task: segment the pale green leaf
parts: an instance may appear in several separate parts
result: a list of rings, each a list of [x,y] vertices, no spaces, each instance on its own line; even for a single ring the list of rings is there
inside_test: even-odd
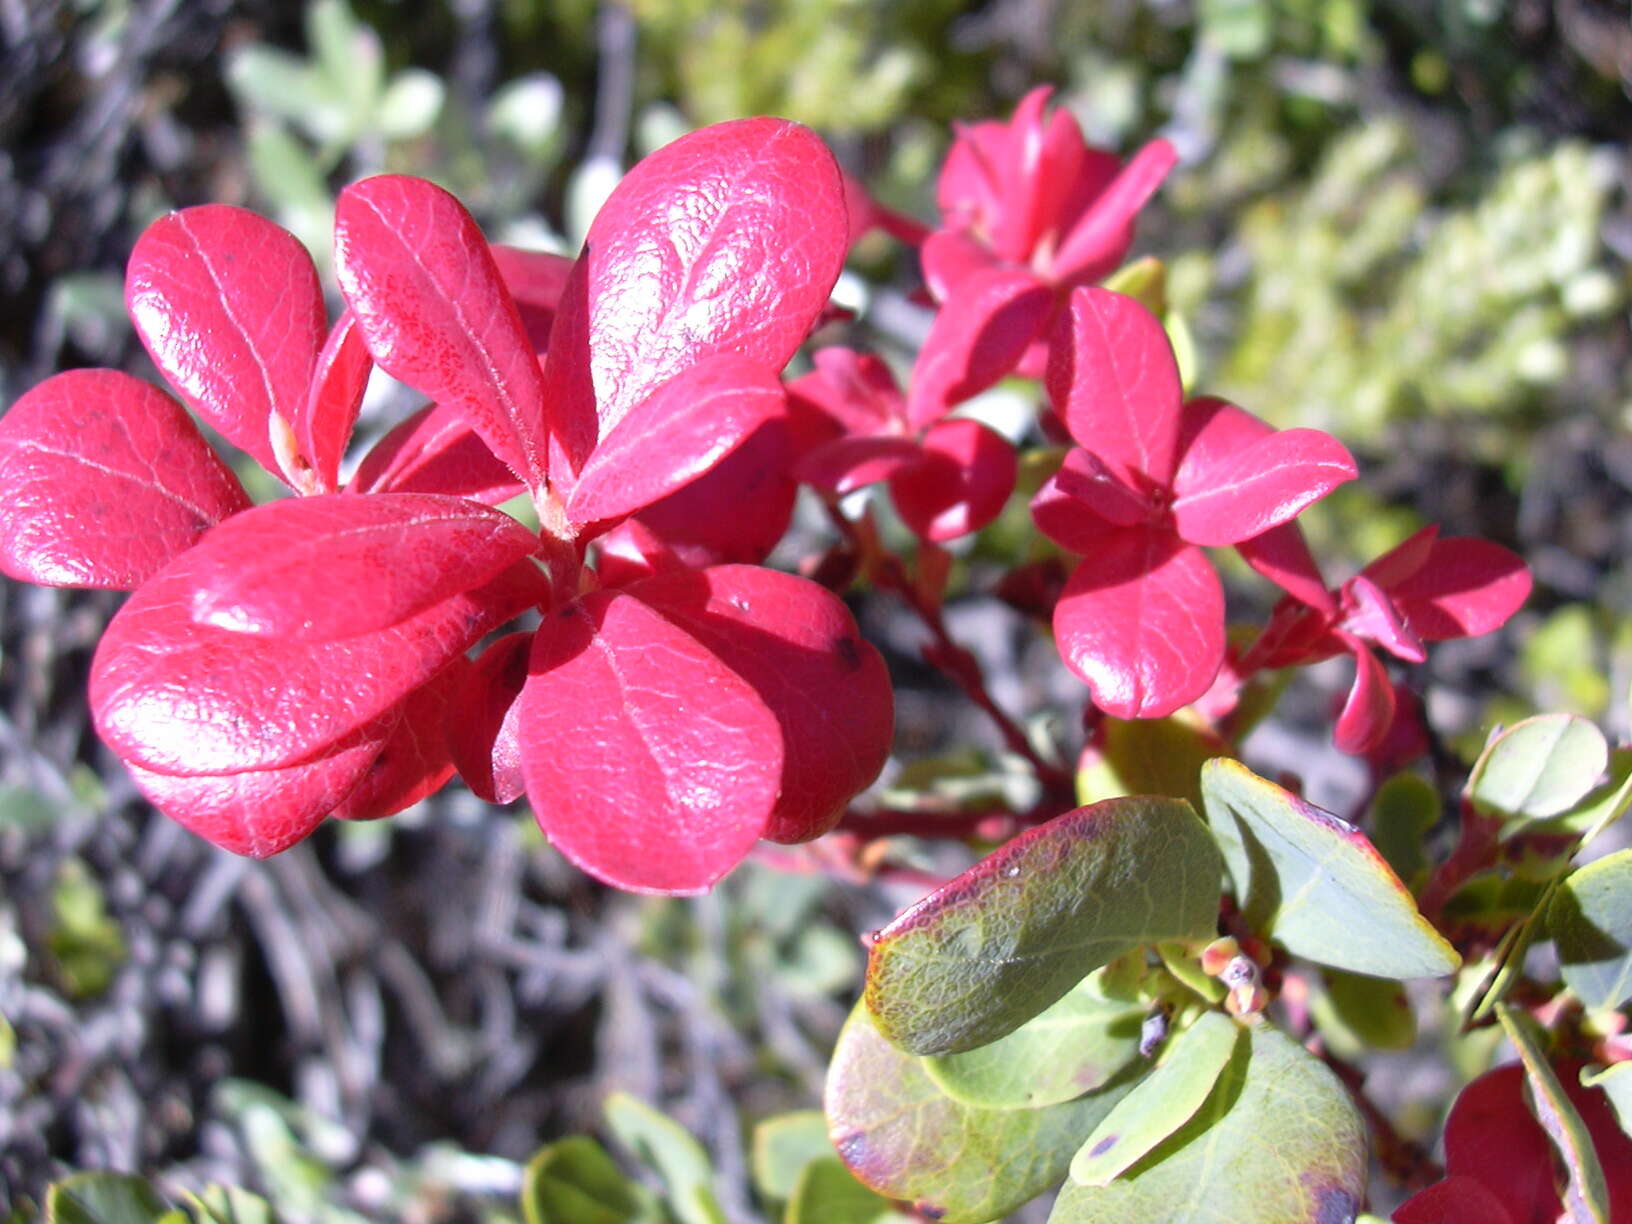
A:
[[[158,1224],[171,1210],[144,1178],[130,1175],[104,1172],[90,1172],[72,1175],[51,1185],[45,1195],[45,1224]]]
[[[529,1162],[524,1172],[521,1203],[526,1224],[655,1224],[663,1218],[650,1193],[627,1178],[600,1145],[588,1136],[571,1136],[543,1148]]]
[[[1521,721],[1498,735],[1487,747],[1469,775],[1468,795],[1478,809],[1510,818],[1543,819],[1567,811],[1593,790],[1608,763],[1609,749],[1601,731],[1590,721],[1572,714],[1545,714]]]
[[[1565,982],[1589,1009],[1617,1008],[1632,997],[1632,849],[1626,849],[1597,860],[1569,874],[1556,889],[1547,913],[1547,925],[1556,945]]]
[[[858,1181],[837,1156],[827,1155],[806,1165],[790,1197],[783,1224],[878,1224],[882,1221],[906,1221],[893,1207],[891,1201],[882,1197]]]
[[[1585,1087],[1602,1089],[1608,1098],[1620,1127],[1628,1136],[1632,1136],[1632,1062],[1620,1062],[1604,1068],[1583,1068],[1580,1074],[1580,1083]]]
[[[702,1146],[684,1127],[649,1105],[625,1093],[613,1093],[603,1106],[607,1124],[617,1139],[660,1173],[680,1224],[724,1224],[725,1218],[711,1191],[714,1175],[712,1165]]]
[[[751,1163],[755,1187],[763,1198],[783,1202],[790,1198],[804,1168],[814,1160],[833,1155],[833,1147],[828,1137],[826,1117],[819,1111],[809,1110],[780,1115],[767,1119],[756,1126],[753,1133]]]

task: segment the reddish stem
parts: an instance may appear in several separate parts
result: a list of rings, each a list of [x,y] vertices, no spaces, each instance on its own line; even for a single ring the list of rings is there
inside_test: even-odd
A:
[[[1499,848],[1500,818],[1479,813],[1467,799],[1463,798],[1460,803],[1460,829],[1458,841],[1450,856],[1435,870],[1419,899],[1419,909],[1431,922],[1436,920],[1445,903],[1467,879],[1495,863]]]

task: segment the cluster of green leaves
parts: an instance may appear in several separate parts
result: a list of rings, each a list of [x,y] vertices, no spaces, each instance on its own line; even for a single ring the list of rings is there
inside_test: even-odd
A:
[[[1410,892],[1363,833],[1224,757],[1200,766],[1204,821],[1184,799],[1115,797],[1075,810],[1016,838],[897,918],[873,939],[865,995],[838,1039],[825,1103],[835,1145],[862,1182],[954,1224],[996,1220],[1066,1178],[1050,1219],[1060,1224],[1143,1219],[1284,1221],[1352,1218],[1365,1196],[1365,1135],[1360,1116],[1334,1072],[1263,1016],[1256,965],[1238,953],[1221,966],[1209,963],[1223,886],[1237,897],[1245,931],[1271,947],[1359,982],[1442,976],[1456,971],[1460,957],[1420,914]]]

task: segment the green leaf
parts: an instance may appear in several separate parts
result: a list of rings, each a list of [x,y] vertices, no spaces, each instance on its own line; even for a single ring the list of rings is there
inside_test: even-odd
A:
[[[804,1169],[792,1194],[784,1220],[786,1224],[876,1224],[880,1221],[905,1220],[893,1208],[890,1200],[883,1198],[858,1181],[838,1157],[829,1155],[809,1163]]]
[[[1200,807],[1199,772],[1203,762],[1226,753],[1226,746],[1216,735],[1177,715],[1161,719],[1145,720],[1104,719],[1102,737],[1091,751],[1085,752],[1076,780],[1078,802],[1084,804],[1122,795],[1159,795],[1185,799]]]
[[[1632,1137],[1632,1062],[1621,1062],[1601,1069],[1583,1068],[1580,1073],[1580,1083],[1585,1087],[1602,1089],[1606,1093],[1622,1131]]]
[[[1424,844],[1427,833],[1440,818],[1442,806],[1438,791],[1425,779],[1415,774],[1403,773],[1390,778],[1379,788],[1372,805],[1370,816],[1373,843],[1399,878],[1414,892],[1427,880],[1429,864]]]
[[[751,1162],[755,1186],[762,1198],[785,1202],[792,1196],[801,1173],[812,1161],[833,1155],[833,1148],[828,1135],[826,1118],[819,1110],[791,1112],[767,1119],[756,1126],[753,1133]]]
[[[431,72],[421,69],[406,69],[393,76],[379,103],[377,122],[382,136],[389,140],[411,139],[427,132],[434,124],[444,104],[445,90],[442,80]]]
[[[1356,1057],[1371,1049],[1408,1050],[1415,1044],[1417,1029],[1415,1013],[1401,984],[1393,980],[1366,976],[1329,968],[1322,970],[1323,988],[1316,991],[1311,1002],[1311,1016],[1334,1052],[1346,1057]]]
[[[1188,804],[1171,798],[1115,798],[1068,813],[1018,837],[905,912],[877,934],[870,956],[864,1000],[885,1037],[913,1053],[932,1054],[969,1050],[1002,1037],[1061,998],[1082,977],[1131,948],[1165,939],[1201,938],[1215,933],[1221,863],[1215,845]]]
[[[106,990],[127,954],[120,925],[107,914],[101,885],[79,858],[68,858],[60,864],[51,895],[54,923],[46,939],[58,975],[66,992],[77,999],[93,996]]]
[[[1173,1038],[1160,1064],[1128,1093],[1096,1127],[1073,1158],[1070,1168],[1071,1180],[1088,1185],[1105,1186],[1143,1158],[1192,1118],[1210,1096],[1223,1073],[1238,1051],[1244,1058],[1251,1041],[1246,1032],[1221,1012],[1204,1011],[1192,1026]]]
[[[588,1136],[571,1136],[543,1148],[529,1162],[524,1173],[521,1204],[526,1224],[654,1224],[663,1218],[650,1193],[627,1178],[604,1149]]]
[[[186,1196],[199,1224],[277,1224],[278,1217],[269,1203],[263,1198],[239,1187],[233,1186],[211,1185],[200,1194]]]
[[[1536,1117],[1553,1142],[1568,1176],[1563,1197],[1567,1218],[1575,1224],[1610,1224],[1607,1185],[1587,1128],[1564,1091],[1543,1050],[1533,1021],[1503,1003],[1494,1010],[1525,1067]]]
[[[1592,790],[1568,810],[1544,821],[1512,822],[1504,831],[1504,835],[1521,830],[1528,832],[1570,834],[1580,837],[1582,844],[1586,844],[1621,817],[1632,803],[1632,746],[1612,749],[1609,760],[1607,780]]]
[[[1547,912],[1547,925],[1558,949],[1564,981],[1590,1010],[1616,1008],[1632,997],[1632,848],[1601,858],[1569,874],[1557,889]]]
[[[1133,1077],[1120,1078],[1100,1090],[1068,1102],[1032,1110],[990,1110],[964,1105],[943,1094],[924,1070],[921,1060],[900,1050],[881,1036],[865,1006],[857,1005],[840,1034],[827,1079],[825,1107],[836,1148],[856,1177],[882,1195],[915,1203],[923,1212],[947,1224],[978,1224],[1003,1217],[1062,1179],[1081,1140],[1126,1092]]]
[[[1135,1221],[1161,1221],[1165,1224],[1338,1224],[1355,1219],[1366,1181],[1366,1139],[1363,1125],[1344,1088],[1328,1069],[1293,1040],[1262,1021],[1249,1028],[1249,1048],[1230,1060],[1204,1104],[1185,1125],[1113,1183],[1099,1188],[1068,1181],[1049,1218],[1050,1224],[1130,1224]]]
[[[1487,746],[1470,774],[1467,793],[1477,809],[1515,819],[1542,819],[1566,812],[1593,790],[1608,763],[1608,744],[1596,725],[1573,714],[1546,714],[1523,720],[1500,734]]]
[[[1455,971],[1461,958],[1418,911],[1409,892],[1363,834],[1353,826],[1256,775],[1235,760],[1218,758],[1202,768],[1208,818],[1225,858],[1245,915],[1254,930],[1270,934],[1289,951],[1320,964],[1376,976],[1403,978],[1439,976]]]
[[[29,835],[40,833],[56,823],[60,809],[37,792],[27,787],[9,785],[0,787],[0,827],[14,827]]]
[[[710,1191],[715,1173],[704,1149],[684,1127],[654,1108],[625,1093],[613,1093],[603,1106],[607,1123],[617,1139],[660,1173],[680,1224],[725,1224],[725,1215]]]
[[[156,1224],[171,1210],[144,1178],[130,1175],[101,1172],[74,1174],[51,1185],[45,1193],[45,1224]]]
[[[925,1073],[947,1094],[963,1104],[995,1109],[1034,1108],[1066,1101],[1102,1086],[1137,1057],[1142,1023],[1148,1009],[1105,996],[1099,989],[1097,973],[1086,978],[1054,1004],[1001,1039],[970,1051],[924,1058]]]

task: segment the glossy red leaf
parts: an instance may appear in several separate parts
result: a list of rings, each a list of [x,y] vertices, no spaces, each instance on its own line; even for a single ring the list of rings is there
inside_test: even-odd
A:
[[[112,620],[97,649],[90,676],[90,703],[99,734],[125,762],[170,775],[214,775],[279,768],[313,759],[381,715],[483,635],[547,595],[547,584],[530,560],[518,564],[481,588],[454,596],[397,625],[354,638],[318,643],[236,634],[196,623],[190,613],[199,587],[191,551],[180,556],[133,595]]]
[[[595,540],[594,571],[602,588],[624,587],[670,569],[681,568],[684,564],[659,536],[635,517],[627,520]]]
[[[1452,1107],[1444,1129],[1447,1174],[1452,1177],[1469,1177],[1485,1185],[1504,1203],[1515,1224],[1555,1224],[1562,1206],[1556,1184],[1553,1147],[1524,1097],[1525,1071],[1520,1063],[1510,1063],[1485,1073],[1463,1088]]]
[[[442,494],[466,498],[494,506],[526,491],[524,484],[487,447],[458,413],[437,405],[428,405],[394,427],[364,456],[347,491],[364,493],[383,492]]]
[[[763,836],[781,842],[805,841],[825,833],[837,822],[848,802],[876,778],[887,758],[893,733],[893,695],[882,657],[861,635],[847,607],[831,592],[805,579],[753,566],[722,566],[700,571],[676,570],[630,588],[628,592],[654,608],[691,635],[752,687],[779,722],[784,751],[778,799]]]
[[[463,673],[452,705],[457,714],[446,722],[447,746],[458,772],[471,791],[486,802],[508,804],[523,795],[525,788],[521,767],[519,708],[517,702],[527,677],[533,635],[530,631],[508,635],[489,645]]]
[[[317,362],[308,395],[291,427],[301,455],[316,478],[308,492],[335,492],[339,487],[339,468],[354,427],[373,364],[353,313],[347,310],[332,329]]]
[[[1375,656],[1363,643],[1347,635],[1342,637],[1356,661],[1356,675],[1335,726],[1334,743],[1341,751],[1354,755],[1363,755],[1383,740],[1392,725],[1395,712],[1394,691],[1386,670]]]
[[[481,585],[535,550],[537,538],[508,515],[465,499],[419,494],[380,494],[363,497],[334,494],[277,501],[239,514],[206,536],[194,549],[189,565],[192,617],[198,623],[240,634],[319,642],[359,636],[395,625],[448,598]]]
[[[1523,561],[1511,551],[1489,541],[1471,537],[1454,537],[1435,540],[1424,563],[1412,575],[1390,586],[1387,593],[1411,629],[1426,642],[1488,633],[1504,624],[1529,597],[1533,580]]]
[[[77,370],[54,375],[22,396],[0,420],[0,570],[12,577],[45,585],[133,589],[190,546],[215,523],[248,508],[250,503],[239,483],[206,443],[191,418],[173,399],[146,383],[114,370]]]
[[[1002,208],[990,230],[989,238],[995,251],[1006,259],[1021,262],[1030,253],[1038,237],[1044,211],[1042,207],[1051,180],[1059,191],[1058,181],[1041,173],[1045,142],[1044,114],[1052,89],[1046,85],[1031,90],[1021,99],[1007,125],[1000,161],[994,168],[998,180],[1005,189]]]
[[[842,434],[861,435],[906,431],[905,400],[888,366],[877,356],[839,347],[826,347],[811,355],[815,370],[787,384],[790,414],[820,418],[821,423]],[[826,433],[813,425],[811,434]]]
[[[1067,313],[1060,319],[1050,351],[1046,385],[1055,409],[1078,444],[1102,457],[1125,483],[1136,483],[1135,472],[1162,486],[1170,482],[1175,472],[1183,396],[1178,367],[1161,322],[1133,298],[1104,289],[1084,288],[1072,292]]]
[[[1438,539],[1439,527],[1432,524],[1417,531],[1397,546],[1375,559],[1362,570],[1363,574],[1380,587],[1386,589],[1392,588],[1418,572],[1427,562]]]
[[[1155,503],[1121,481],[1099,457],[1078,447],[1069,451],[1062,465],[1033,499],[1031,508],[1035,523],[1042,532],[1068,551],[1084,554],[1095,550],[1108,527],[1124,527],[1155,519]]]
[[[331,813],[336,819],[363,820],[382,818],[404,810],[440,789],[454,773],[445,729],[456,712],[463,719],[465,711],[455,703],[470,665],[462,656],[456,656],[436,676],[406,697],[388,718],[390,727],[379,752],[358,784]]]
[[[1322,432],[1306,428],[1273,432],[1243,448],[1209,462],[1200,458],[1201,448],[1193,446],[1185,455],[1172,484],[1176,496],[1171,510],[1180,537],[1202,546],[1225,546],[1249,539],[1289,520],[1337,486],[1359,475],[1352,457],[1342,443]]]
[[[491,243],[489,250],[507,290],[516,304],[523,326],[536,354],[542,356],[546,352],[552,327],[575,262],[571,257]]]
[[[1502,1199],[1474,1178],[1458,1175],[1436,1183],[1414,1195],[1398,1208],[1392,1218],[1394,1224],[1518,1224],[1508,1210]]]
[[[1058,650],[1069,668],[1088,684],[1095,704],[1116,718],[1152,718],[1164,716],[1204,694],[1222,664],[1225,644],[1223,591],[1218,578],[1204,554],[1161,530],[1139,526],[1109,532],[1096,552],[1086,557],[1066,584],[1053,618]]]
[[[964,230],[937,230],[924,241],[920,256],[925,284],[936,301],[945,303],[968,281],[976,275],[1002,266],[1002,261],[985,245]]]
[[[585,871],[614,886],[644,892],[687,895],[705,891],[740,861],[767,829],[776,805],[783,768],[782,732],[775,716],[752,687],[703,644],[639,600],[613,590],[593,594],[552,614],[536,635],[527,682],[520,699],[522,768],[536,816],[553,845]]]
[[[704,358],[731,353],[776,375],[796,351],[825,304],[848,251],[843,184],[831,153],[812,131],[786,120],[759,118],[718,124],[687,135],[640,161],[616,187],[587,232],[582,260],[587,264],[588,353],[602,438],[657,388]]]
[[[793,445],[788,419],[776,416],[764,422],[710,471],[642,509],[637,517],[674,555],[693,567],[730,563],[758,564],[768,556],[787,532],[796,500],[797,484],[792,475]]]
[[[1382,647],[1398,658],[1413,663],[1426,662],[1427,654],[1422,642],[1407,625],[1387,594],[1362,573],[1345,585],[1343,595],[1346,614],[1342,622],[1345,629]]]
[[[361,782],[384,746],[374,727],[356,733],[317,759],[279,768],[214,775],[174,776],[150,771],[126,760],[126,767],[141,793],[167,816],[218,847],[247,857],[266,858],[306,838]]]
[[[1006,439],[978,421],[957,418],[940,422],[926,431],[918,461],[890,476],[891,496],[903,520],[920,538],[942,543],[978,531],[998,516],[1016,485],[1017,463],[1014,448]]]
[[[800,480],[826,492],[843,495],[885,480],[917,463],[922,454],[919,442],[902,436],[842,437],[814,448],[801,457],[794,470]]]
[[[337,276],[375,361],[388,372],[464,418],[499,458],[534,488],[545,485],[547,458],[542,381],[535,353],[486,242],[473,219],[453,196],[423,179],[384,174],[350,185],[340,194],[336,209],[335,256]]]
[[[1335,617],[1338,610],[1337,601],[1328,589],[1308,546],[1301,529],[1295,522],[1286,522],[1257,536],[1237,542],[1235,548],[1252,568],[1288,592],[1301,603],[1329,617]]]
[[[1029,272],[1006,267],[995,267],[967,278],[937,315],[918,357],[909,387],[908,418],[913,428],[921,428],[941,418],[954,407],[985,390],[1013,371],[1028,347],[1042,333],[1055,307],[1052,292]]]
[[[270,473],[281,473],[268,430],[274,411],[288,424],[301,413],[327,328],[325,309],[315,267],[301,242],[277,225],[247,210],[223,205],[205,205],[170,213],[151,224],[137,241],[127,266],[125,298],[132,322],[155,363],[191,407],[228,440],[257,459]]]
[[[1177,162],[1177,153],[1166,140],[1156,140],[1141,148],[1084,212],[1061,242],[1052,267],[1053,276],[1061,283],[1082,283],[1099,280],[1116,269],[1132,244],[1134,220]]]
[[[784,391],[774,372],[744,357],[722,353],[689,366],[628,411],[594,449],[565,505],[569,518],[579,524],[611,521],[647,506],[709,471],[764,423],[784,413]]]

